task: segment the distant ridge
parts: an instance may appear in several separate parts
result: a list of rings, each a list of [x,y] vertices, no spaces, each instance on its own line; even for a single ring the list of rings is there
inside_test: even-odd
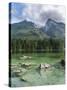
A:
[[[65,24],[61,22],[57,22],[51,19],[48,19],[45,26],[40,28],[36,28],[34,23],[33,23],[29,21],[24,20],[24,21],[17,23],[11,24],[11,34],[12,38],[16,38],[25,39],[38,39],[51,38],[64,39],[65,33]]]

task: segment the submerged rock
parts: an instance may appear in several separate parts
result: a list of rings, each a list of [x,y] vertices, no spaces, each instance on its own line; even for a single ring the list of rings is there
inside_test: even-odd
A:
[[[22,78],[19,79],[22,81],[26,82],[28,81]]]
[[[32,59],[32,57],[31,56],[27,56],[23,55],[23,56],[19,58],[21,59],[25,59],[23,60]]]
[[[63,59],[52,66],[54,66],[54,67],[59,69],[64,68],[65,68],[65,60]]]
[[[31,66],[31,64],[20,64],[20,67],[25,68],[27,68]]]
[[[11,72],[11,77],[18,77],[20,72],[13,72],[15,71]]]

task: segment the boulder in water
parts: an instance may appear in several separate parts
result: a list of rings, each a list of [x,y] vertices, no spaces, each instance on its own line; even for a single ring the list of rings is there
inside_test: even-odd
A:
[[[46,69],[50,67],[51,65],[46,63],[44,64],[40,64],[39,68],[42,69]]]

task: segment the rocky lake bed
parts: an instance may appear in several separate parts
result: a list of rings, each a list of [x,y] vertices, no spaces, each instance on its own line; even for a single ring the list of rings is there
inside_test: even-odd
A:
[[[24,86],[33,86],[37,85],[35,86],[42,85],[51,85],[60,84],[64,84],[65,82],[65,60],[60,58],[59,59],[58,58],[55,59],[58,59],[58,60],[57,61],[52,63],[53,62],[50,63],[49,61],[49,63],[45,61],[46,62],[41,61],[43,62],[39,62],[37,63],[32,61],[34,61],[33,58],[35,57],[31,56],[30,57],[29,59],[29,55],[24,56],[26,57],[22,56],[23,57],[19,59],[19,63],[18,60],[15,64],[14,61],[11,65],[11,83],[12,87],[19,86],[17,87]],[[44,58],[45,57],[41,56],[40,59],[43,57],[44,60]],[[37,55],[36,57],[38,57]]]

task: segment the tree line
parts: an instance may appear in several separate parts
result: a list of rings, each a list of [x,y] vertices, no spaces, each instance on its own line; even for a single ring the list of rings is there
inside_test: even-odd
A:
[[[12,39],[11,42],[11,51],[12,53],[16,53],[23,52],[21,53],[34,52],[40,52],[38,53],[43,52],[60,52],[64,50],[64,40],[54,39],[50,38],[48,39],[44,38],[43,40],[29,40],[25,39],[27,40],[17,39]]]

